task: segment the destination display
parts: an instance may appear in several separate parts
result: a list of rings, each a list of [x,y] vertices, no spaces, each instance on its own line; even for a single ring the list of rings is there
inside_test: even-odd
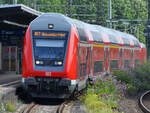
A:
[[[61,38],[66,37],[66,33],[64,32],[55,32],[41,31],[33,31],[33,36],[36,37],[63,37]]]

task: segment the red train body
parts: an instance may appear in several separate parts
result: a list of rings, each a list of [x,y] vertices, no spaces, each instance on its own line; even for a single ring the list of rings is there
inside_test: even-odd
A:
[[[146,59],[146,47],[137,40],[134,36],[114,30],[106,28],[100,26],[87,24],[83,22],[69,18],[63,15],[55,13],[45,13],[40,16],[32,21],[26,32],[24,43],[23,62],[23,67],[22,82],[25,89],[34,97],[39,97],[62,98],[67,98],[76,91],[79,91],[85,88],[89,77],[94,76],[99,76],[103,73],[109,73],[111,70],[116,69],[127,68],[136,66],[136,63],[143,63]]]

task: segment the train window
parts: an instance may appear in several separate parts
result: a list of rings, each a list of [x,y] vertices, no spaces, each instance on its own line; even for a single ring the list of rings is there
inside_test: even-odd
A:
[[[65,40],[48,40],[42,39],[44,40],[40,39],[36,39],[35,42],[35,49],[34,47],[35,51],[35,58],[38,59],[42,58],[43,60],[43,58],[50,59],[62,59],[64,56],[64,50],[65,50],[64,48]]]
[[[86,36],[86,35],[83,29],[77,27],[78,32],[80,39],[80,41],[87,41]]]
[[[103,70],[103,61],[95,61],[94,64],[94,73],[102,72]]]
[[[80,76],[86,76],[86,63],[82,63],[81,65],[80,63]]]
[[[129,68],[130,66],[130,59],[129,61],[128,59],[124,61],[124,68]]]
[[[132,49],[131,51],[131,59],[133,59],[134,54]]]
[[[118,60],[111,60],[110,65],[112,70],[113,69],[118,69]]]
[[[35,64],[39,66],[62,66],[63,64],[63,62],[65,54],[65,48],[66,48],[65,46],[66,40],[59,40],[43,39],[35,39],[33,40],[34,54],[35,60]]]
[[[94,41],[99,42],[101,42],[102,44],[103,40],[99,32],[95,31],[91,31],[91,33],[93,37]]]

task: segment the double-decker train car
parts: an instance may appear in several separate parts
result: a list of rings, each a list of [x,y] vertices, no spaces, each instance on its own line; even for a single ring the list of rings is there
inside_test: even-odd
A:
[[[87,86],[88,78],[92,76],[99,76],[103,73],[109,73],[112,69],[130,68],[128,67],[134,68],[137,63],[143,63],[146,59],[146,47],[142,44],[132,35],[121,32],[111,29],[96,25],[91,25],[78,20],[72,19],[61,14],[55,13],[45,13],[33,20],[29,26],[26,32],[24,43],[23,60],[23,67],[22,82],[24,87],[26,91],[34,97],[39,97],[62,98],[67,98],[71,96],[75,92],[77,92],[83,89]]]

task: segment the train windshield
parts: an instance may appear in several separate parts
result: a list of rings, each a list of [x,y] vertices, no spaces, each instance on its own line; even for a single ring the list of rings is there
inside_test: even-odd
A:
[[[64,55],[64,48],[65,40],[48,40],[38,39],[34,42],[36,43],[35,46],[36,44],[35,51],[35,58],[38,59],[63,59]]]
[[[63,66],[64,62],[65,53],[66,49],[68,35],[67,32],[63,32],[49,31],[33,31],[33,48],[34,54],[35,64],[39,66]]]

